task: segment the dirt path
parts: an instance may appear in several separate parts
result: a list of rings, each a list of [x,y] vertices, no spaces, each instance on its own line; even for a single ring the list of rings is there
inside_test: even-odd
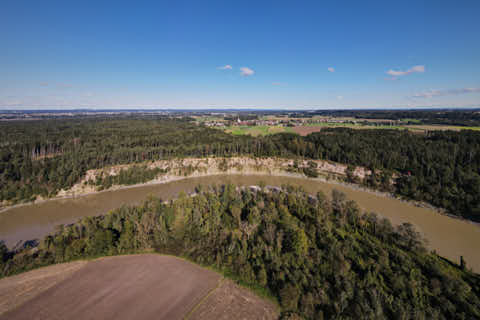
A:
[[[144,254],[101,258],[87,262],[82,261],[47,267],[13,277],[0,280],[0,296],[2,303],[2,311],[7,313],[0,315],[0,319],[126,319],[182,319],[187,315],[192,319],[230,318],[239,319],[256,319],[275,319],[266,315],[277,315],[273,304],[270,310],[265,310],[264,305],[269,306],[266,302],[245,290],[233,285],[225,286],[220,274],[175,257],[155,254]],[[32,290],[20,290],[18,285],[23,282],[28,282]],[[243,302],[246,296],[250,297],[248,305]],[[229,314],[234,309],[237,315]],[[54,283],[48,287],[47,282]]]

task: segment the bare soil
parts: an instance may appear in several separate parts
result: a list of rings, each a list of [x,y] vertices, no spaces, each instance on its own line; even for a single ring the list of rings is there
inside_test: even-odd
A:
[[[322,130],[322,127],[320,126],[296,126],[298,127],[294,127],[293,130],[296,134],[297,133],[302,136],[305,136],[309,134],[314,132],[318,132]]]
[[[69,277],[87,263],[86,261],[78,261],[65,264],[60,264],[38,269],[33,271],[6,278],[0,281],[0,315],[19,306]]]
[[[219,287],[208,296],[202,304],[197,307],[188,319],[191,320],[207,320],[211,319],[220,320],[245,319],[258,319],[269,320],[278,319],[279,314],[275,305],[267,300],[262,300],[251,292],[244,288],[239,287],[229,280],[224,280]]]
[[[102,258],[88,262],[82,261],[47,267],[12,277],[0,280],[1,319],[130,319],[209,319],[213,318],[228,319],[275,319],[277,315],[274,305],[264,301],[246,290],[238,287],[229,281],[223,280],[220,274],[175,257],[152,254],[143,254]]]
[[[0,319],[117,319],[180,319],[200,301],[211,289],[216,287],[221,276],[215,272],[207,270],[193,264],[174,257],[151,254],[103,258],[89,262],[67,279],[50,288],[20,307],[3,315]]]

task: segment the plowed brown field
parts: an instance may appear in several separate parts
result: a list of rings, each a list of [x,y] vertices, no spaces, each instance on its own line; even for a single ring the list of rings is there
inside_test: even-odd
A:
[[[305,136],[309,134],[314,132],[318,132],[322,130],[322,127],[320,126],[296,126],[298,127],[294,127],[293,130],[296,134],[297,133],[302,136]]]
[[[103,258],[83,263],[74,262],[40,269],[16,276],[0,280],[0,298],[15,296],[2,306],[0,319],[138,319],[182,319],[187,316],[193,319],[223,318],[234,319],[273,319],[279,315],[271,303],[265,301],[227,281],[223,281],[219,274],[178,258],[153,254],[144,254]],[[27,282],[31,290],[18,290],[19,286]],[[247,296],[249,303],[244,303]],[[236,314],[230,314],[233,309]]]

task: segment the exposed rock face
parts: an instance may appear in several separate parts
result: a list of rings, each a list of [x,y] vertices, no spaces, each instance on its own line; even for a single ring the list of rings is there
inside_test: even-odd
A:
[[[191,158],[168,160],[161,160],[144,164],[150,169],[159,168],[168,171],[147,183],[159,183],[172,181],[187,177],[196,177],[221,174],[260,174],[283,175],[290,175],[294,176],[303,175],[298,169],[310,167],[314,162],[317,172],[326,175],[344,176],[346,173],[347,165],[321,160],[298,160],[278,158],[262,158],[240,157],[233,157],[231,158]],[[65,197],[85,194],[95,192],[95,187],[87,183],[89,181],[95,181],[96,177],[101,175],[106,176],[115,176],[121,171],[133,166],[133,163],[128,165],[120,165],[99,169],[88,170],[84,178],[78,183],[68,190],[61,190],[58,194],[59,197]],[[361,179],[370,174],[370,170],[360,167],[356,167],[354,171],[354,175]]]

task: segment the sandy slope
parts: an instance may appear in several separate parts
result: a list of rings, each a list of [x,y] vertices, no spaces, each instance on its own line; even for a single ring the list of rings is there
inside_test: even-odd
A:
[[[145,183],[127,186],[115,185],[107,190],[99,191],[93,186],[86,182],[94,180],[97,175],[110,176],[115,176],[122,170],[127,169],[136,164],[110,166],[105,168],[88,170],[84,177],[70,189],[66,190],[60,190],[56,196],[52,198],[45,199],[38,195],[33,203],[36,204],[51,200],[65,199],[89,195],[105,191],[129,188],[155,184],[161,184],[179,180],[191,177],[199,177],[228,174],[237,174],[254,175],[258,174],[280,176],[306,177],[301,173],[289,172],[294,164],[294,160],[281,158],[258,158],[244,157],[216,158],[209,157],[205,158],[191,158],[168,160],[161,160],[153,162],[144,162],[150,168],[168,169],[168,173],[160,175],[156,178]],[[298,160],[297,165],[301,168],[308,167],[311,162],[316,163],[318,172],[325,175],[331,174],[332,175],[344,176],[347,168],[346,165],[323,160]],[[0,213],[15,207],[23,206],[33,204],[30,202],[13,205],[6,200],[0,203]],[[361,179],[371,172],[365,168],[356,167],[354,175]]]

